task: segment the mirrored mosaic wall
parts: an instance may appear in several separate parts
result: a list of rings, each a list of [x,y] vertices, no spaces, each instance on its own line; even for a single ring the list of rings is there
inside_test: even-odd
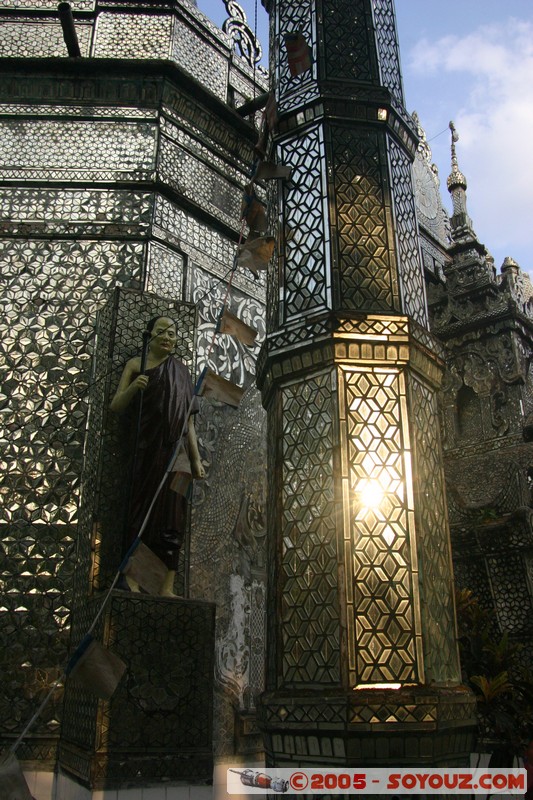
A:
[[[101,59],[165,60],[175,64],[224,102],[230,97],[237,103],[252,98],[255,94],[253,86],[257,76],[244,59],[233,54],[231,40],[190,2],[177,2],[170,7],[166,2],[144,4],[124,2],[118,7],[112,2],[99,2],[95,0],[73,0],[71,4],[79,46],[82,58]],[[35,58],[55,58],[68,56],[56,3],[49,0],[3,0],[0,4],[0,18],[4,14],[0,31],[0,57]]]
[[[69,616],[73,601],[73,573],[77,558],[77,531],[79,498],[95,316],[109,289],[117,282],[128,284],[141,279],[143,244],[94,240],[79,242],[31,239],[3,241],[1,253],[4,281],[2,321],[5,365],[3,437],[4,466],[2,525],[4,609],[1,618],[4,638],[15,646],[3,648],[5,673],[12,677],[3,701],[6,735],[16,732],[33,713],[35,702],[42,698],[53,672],[55,678],[62,670],[69,641]],[[59,703],[50,705],[33,728],[38,737],[37,751],[29,743],[21,745],[21,757],[51,760],[59,725]],[[14,702],[19,707],[15,715],[8,711]]]
[[[208,465],[208,478],[194,497],[193,524],[208,532],[225,567],[214,582],[213,562],[203,558],[193,532],[191,592],[200,599],[218,599],[228,640],[238,626],[244,631],[237,647],[243,675],[238,690],[229,680],[235,669],[224,654],[217,687],[226,708],[250,706],[254,692],[261,688],[258,631],[264,620],[263,416],[257,392],[252,388],[257,350],[220,335],[208,356],[217,315],[231,269],[238,236],[240,192],[246,180],[256,131],[203,95],[193,96],[167,78],[130,68],[127,77],[89,61],[33,74],[9,68],[0,85],[0,120],[0,240],[3,378],[1,399],[3,412],[2,601],[2,653],[2,671],[9,676],[1,702],[4,740],[17,735],[64,664],[69,646],[75,565],[82,584],[89,586],[96,573],[85,574],[94,527],[84,510],[82,476],[88,474],[86,431],[90,397],[94,421],[105,405],[121,365],[108,363],[110,386],[94,395],[97,377],[94,365],[98,313],[104,315],[117,287],[150,293],[156,304],[194,303],[198,322],[196,358],[198,370],[208,362],[220,374],[248,388],[247,403],[236,413],[224,406],[203,406],[198,423],[201,451]],[[18,751],[19,757],[53,765],[60,724],[61,698],[60,690]],[[235,274],[228,307],[263,333],[264,283],[240,271]],[[238,472],[221,494],[217,488],[227,437],[232,438]],[[221,751],[234,752],[234,731],[221,722],[216,733]],[[235,618],[231,574],[243,577],[242,608]],[[84,541],[79,540],[80,515],[87,523]],[[190,19],[202,17],[187,3]],[[124,343],[123,354],[137,346]]]
[[[174,780],[204,783],[212,779],[212,709],[215,606],[204,602],[172,602],[117,590],[113,592],[109,603],[95,629],[95,638],[126,664],[126,672],[109,702],[103,701],[71,677],[67,678],[59,761],[60,767],[92,789],[108,789]],[[86,629],[97,613],[100,598],[92,596],[78,614],[78,625]]]

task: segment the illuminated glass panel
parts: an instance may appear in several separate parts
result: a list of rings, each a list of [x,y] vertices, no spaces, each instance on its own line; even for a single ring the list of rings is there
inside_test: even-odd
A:
[[[355,80],[368,83],[377,78],[377,61],[371,56],[374,45],[371,39],[371,31],[368,18],[368,3],[364,0],[338,0],[333,4],[324,5],[323,16],[324,41],[328,56],[324,61],[324,68],[327,72],[327,79],[346,80]]]
[[[375,132],[369,131],[364,135],[358,130],[338,126],[331,129],[332,144],[334,156],[333,187],[336,221],[336,248],[338,252],[340,307],[370,312],[400,310],[394,248],[390,237],[391,227],[389,199],[384,191],[387,179],[387,168],[383,142]]]
[[[339,371],[340,389],[341,451],[343,462],[343,497],[345,520],[345,549],[349,668],[352,684],[406,682],[418,680],[415,623],[416,606],[412,572],[417,570],[411,553],[410,530],[413,524],[409,446],[406,436],[407,415],[403,373],[395,369],[342,366]]]
[[[275,79],[277,90],[277,96],[280,101],[280,110],[287,110],[292,104],[299,105],[301,101],[300,92],[304,86],[308,86],[316,75],[316,51],[314,46],[315,34],[315,22],[312,2],[300,2],[298,3],[278,3],[277,13],[273,16],[273,20],[279,27],[273,30],[275,41],[280,43],[278,47],[272,48],[272,59],[274,59]],[[289,33],[301,32],[313,52],[313,65],[311,69],[298,76],[292,77],[289,70],[287,54],[284,42],[284,36]],[[311,91],[316,95],[316,86]],[[295,99],[291,100],[291,95],[295,95]]]

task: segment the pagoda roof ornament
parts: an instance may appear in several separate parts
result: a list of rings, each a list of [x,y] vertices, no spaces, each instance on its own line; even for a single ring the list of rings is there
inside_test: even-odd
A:
[[[450,120],[449,127],[452,135],[451,138],[451,160],[452,170],[447,179],[447,186],[450,191],[453,189],[458,187],[466,190],[467,186],[467,182],[465,176],[459,169],[455,145],[459,139],[459,135],[456,129],[454,122]]]
[[[447,179],[447,186],[451,196],[453,205],[453,214],[451,218],[451,232],[452,240],[456,242],[461,241],[478,241],[473,228],[473,224],[468,214],[466,193],[467,183],[465,176],[459,169],[455,143],[459,140],[459,136],[453,121],[450,121],[449,126],[451,133],[451,158],[452,170]]]
[[[411,115],[417,129],[417,133],[419,138],[418,151],[429,165],[435,167],[431,164],[432,156],[432,152],[427,139],[426,133],[421,123],[418,113],[414,110]]]
[[[261,61],[262,55],[262,47],[255,34],[248,24],[246,15],[242,7],[234,0],[223,0],[224,5],[227,12],[230,16],[224,22],[221,29],[233,40],[234,47],[238,47],[239,53],[248,63],[252,68]]]

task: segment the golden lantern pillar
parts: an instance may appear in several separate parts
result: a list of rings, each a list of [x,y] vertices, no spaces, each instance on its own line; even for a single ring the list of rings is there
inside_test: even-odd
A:
[[[258,380],[268,417],[269,467],[268,505],[270,538],[267,685],[260,704],[259,715],[269,764],[396,765],[468,763],[475,727],[475,702],[460,682],[451,560],[436,400],[442,372],[442,352],[429,331],[422,264],[420,258],[411,171],[417,140],[415,126],[404,107],[392,0],[336,0],[330,3],[271,0],[271,76],[280,119],[272,141],[276,160],[292,169],[291,180],[279,186],[278,258],[269,272],[267,292],[267,335],[259,363]],[[285,37],[296,33],[308,45],[311,58],[300,74],[292,74],[284,46]]]

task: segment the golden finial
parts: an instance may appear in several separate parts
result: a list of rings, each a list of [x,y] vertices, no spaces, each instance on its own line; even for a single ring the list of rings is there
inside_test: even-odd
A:
[[[452,171],[447,180],[447,185],[449,190],[458,187],[467,188],[467,184],[466,179],[459,169],[455,145],[459,138],[457,130],[453,121],[449,121],[449,126],[451,133],[451,159]]]

